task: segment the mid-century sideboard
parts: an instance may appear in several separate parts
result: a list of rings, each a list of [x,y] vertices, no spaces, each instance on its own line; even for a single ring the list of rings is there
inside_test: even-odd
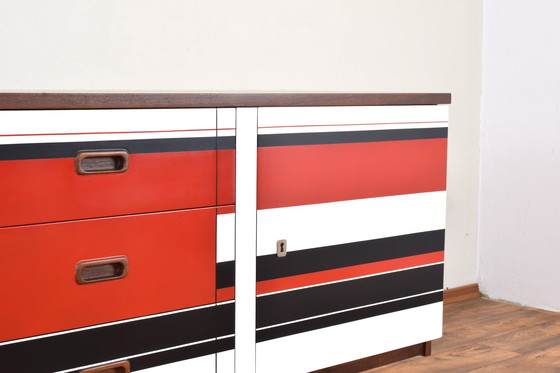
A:
[[[329,372],[355,372],[349,362],[382,354],[386,356],[429,354],[429,342],[441,336],[449,94],[187,93],[0,93],[0,372],[161,373],[304,373],[335,366]]]

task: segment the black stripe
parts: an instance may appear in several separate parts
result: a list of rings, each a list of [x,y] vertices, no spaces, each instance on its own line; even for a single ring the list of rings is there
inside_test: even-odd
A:
[[[421,128],[417,129],[403,129],[385,130],[363,131],[330,132],[312,133],[294,133],[282,134],[258,135],[258,147],[286,146],[301,145],[335,144],[344,143],[354,143],[407,140],[414,140],[440,138],[447,138],[448,134],[447,128]]]
[[[234,348],[235,342],[234,336],[218,340],[172,350],[130,359],[131,371],[134,371],[171,363],[216,353],[229,350]]]
[[[236,137],[234,136],[221,136],[217,137],[217,149],[220,150],[226,150],[235,149],[236,147]]]
[[[279,259],[276,254],[261,256],[257,257],[257,281],[261,281],[333,269],[381,261],[440,251],[444,250],[445,229],[385,238],[329,246],[291,252],[285,257]]]
[[[257,298],[257,328],[260,328],[343,310],[438,290],[443,287],[443,264],[429,266],[358,279],[263,296]]]
[[[221,339],[166,351],[156,353],[134,358],[126,360],[130,363],[131,371],[135,371],[149,368],[194,358],[234,349],[235,341],[234,337]],[[82,371],[81,369],[69,373],[78,373]]]
[[[375,305],[358,309],[298,322],[257,331],[257,342],[262,342],[268,340],[310,331],[341,324],[364,319],[403,310],[430,304],[443,301],[443,292],[437,292],[397,301]]]
[[[0,359],[2,371],[13,372],[50,372],[93,364],[118,358],[195,342],[222,336],[234,334],[234,303],[221,305],[143,320],[136,321],[22,342],[6,345],[0,347]]]
[[[217,145],[216,137],[202,137],[198,138],[147,139],[139,140],[122,140],[52,143],[24,144],[0,145],[0,160],[46,159],[61,158],[74,158],[79,151],[88,150],[107,150],[126,149],[130,154],[149,153],[182,152],[193,151],[215,150]]]
[[[217,263],[216,268],[216,288],[220,289],[235,286],[235,261],[229,261]]]

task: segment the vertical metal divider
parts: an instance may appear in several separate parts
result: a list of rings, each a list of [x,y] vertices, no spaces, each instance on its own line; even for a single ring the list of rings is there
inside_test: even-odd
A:
[[[235,236],[236,263],[235,274],[236,278],[235,329],[235,373],[255,373],[256,369],[256,252],[257,224],[256,218],[257,212],[256,200],[257,196],[257,108],[238,108],[236,115],[236,203]]]

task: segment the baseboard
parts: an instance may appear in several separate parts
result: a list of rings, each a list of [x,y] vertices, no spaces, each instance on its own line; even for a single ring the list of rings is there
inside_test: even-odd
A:
[[[472,284],[464,286],[445,290],[443,296],[443,300],[445,305],[471,299],[478,298],[481,296],[478,284]]]

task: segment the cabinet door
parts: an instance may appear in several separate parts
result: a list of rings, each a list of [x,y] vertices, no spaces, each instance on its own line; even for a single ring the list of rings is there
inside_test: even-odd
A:
[[[447,129],[447,106],[260,108],[258,117],[257,246],[257,295],[256,306],[257,372],[307,372],[438,338],[441,333],[445,207]]]

